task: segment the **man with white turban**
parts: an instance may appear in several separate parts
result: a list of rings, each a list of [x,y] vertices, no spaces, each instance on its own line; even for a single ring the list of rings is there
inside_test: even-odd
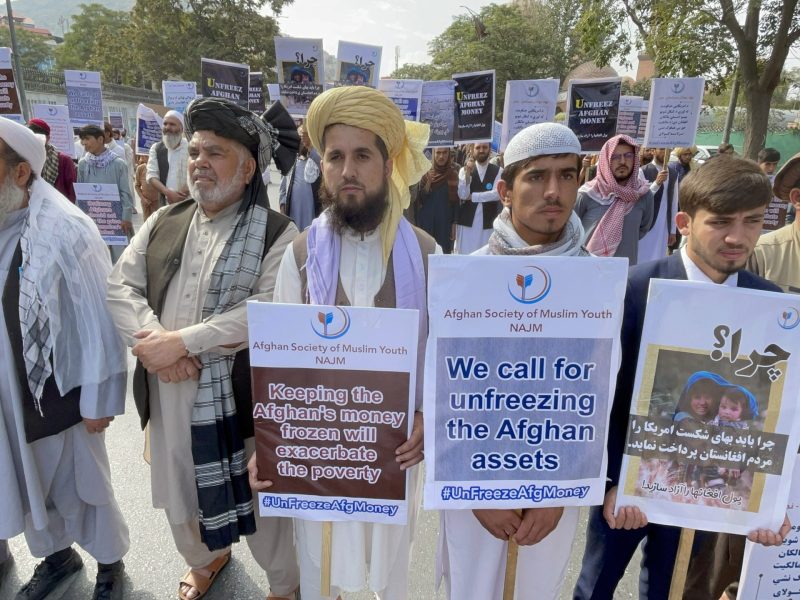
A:
[[[77,543],[98,561],[98,576],[92,600],[109,600],[122,598],[123,558],[129,547],[128,531],[113,494],[103,432],[124,409],[127,369],[124,348],[106,307],[106,278],[112,267],[108,252],[94,223],[40,176],[46,157],[43,141],[30,130],[7,119],[0,119],[0,288],[3,294],[0,315],[0,452],[0,488],[4,493],[0,518],[0,541],[24,533],[32,555],[44,558],[17,596],[17,600],[40,600],[83,564],[72,544]]]
[[[403,472],[423,460],[422,395],[422,367],[427,330],[426,277],[428,255],[442,252],[431,236],[414,227],[401,215],[410,203],[409,188],[431,167],[423,152],[430,134],[428,125],[404,121],[398,108],[383,94],[369,87],[352,86],[332,89],[317,97],[308,109],[306,128],[313,146],[321,155],[322,184],[321,196],[328,208],[286,249],[276,281],[274,301],[284,303],[418,309],[420,315],[416,402],[417,409],[410,438],[396,450],[397,462]],[[407,578],[411,540],[419,504],[418,468],[413,468],[408,479],[408,523],[404,526],[349,521],[332,523],[331,589],[334,596],[363,589],[365,585],[383,600],[407,599]],[[320,588],[321,542],[322,523],[295,519],[295,530],[303,600],[322,599]],[[259,480],[255,459],[249,463],[251,487],[259,491],[268,488],[272,482]]]
[[[159,206],[176,203],[186,199],[189,195],[187,180],[188,142],[184,133],[184,121],[183,116],[179,111],[171,110],[164,115],[162,127],[162,141],[153,144],[150,149],[147,165],[146,178],[147,182],[159,192]]]
[[[540,508],[484,510],[440,510],[440,530],[437,563],[437,578],[445,578],[448,598],[501,598],[503,593],[508,541],[512,539],[520,545],[516,578],[517,598],[530,597],[534,589],[537,600],[557,600],[564,579],[578,522],[579,510],[576,506]],[[589,256],[582,246],[584,231],[579,218],[572,210],[577,197],[581,144],[570,128],[554,123],[539,123],[523,129],[509,143],[504,155],[505,167],[498,182],[497,190],[504,208],[495,220],[488,244],[472,254],[500,256]]]

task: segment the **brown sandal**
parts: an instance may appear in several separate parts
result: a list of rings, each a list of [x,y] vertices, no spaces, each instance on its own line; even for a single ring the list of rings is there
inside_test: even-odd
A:
[[[208,576],[199,573],[190,568],[179,583],[178,596],[179,600],[198,600],[206,594],[219,574],[228,563],[231,557],[230,551],[215,560],[204,568],[211,572]],[[183,588],[184,585],[189,586],[189,589],[195,589],[200,593],[192,599],[184,593]]]

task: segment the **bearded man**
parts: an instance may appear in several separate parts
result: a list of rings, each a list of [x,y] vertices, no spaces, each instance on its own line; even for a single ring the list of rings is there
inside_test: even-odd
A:
[[[159,206],[177,203],[187,198],[189,194],[186,177],[188,156],[188,142],[184,134],[184,120],[182,114],[173,110],[169,110],[164,117],[162,127],[162,141],[156,143],[151,146],[148,159],[146,181],[159,192]]]

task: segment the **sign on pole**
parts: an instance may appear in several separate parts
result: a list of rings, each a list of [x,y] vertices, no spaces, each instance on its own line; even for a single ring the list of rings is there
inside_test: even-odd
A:
[[[71,121],[74,127],[81,127],[91,124],[103,127],[103,114],[101,80],[101,72],[70,70],[65,70],[64,72],[67,101]]]
[[[649,103],[649,113],[645,137],[646,147],[663,148],[688,147],[694,144],[699,121],[700,110],[704,91],[704,78],[682,78],[678,79],[656,78],[651,80],[651,93]]]
[[[104,183],[75,183],[74,188],[77,206],[87,214],[96,224],[105,243],[111,246],[126,246],[129,241],[121,225],[123,207],[117,185]]]
[[[760,527],[777,531],[783,520],[800,434],[796,400],[800,376],[796,358],[800,348],[797,328],[800,323],[800,299],[782,294],[683,281],[653,280],[650,285],[617,498],[617,506],[638,506],[647,516],[648,522],[744,535]]]
[[[0,116],[13,120],[20,123],[24,123],[24,121],[13,69],[11,53],[11,49],[6,47],[0,47]]]
[[[124,127],[123,112],[108,111],[108,121],[111,126],[116,129],[122,130]]]
[[[337,75],[336,80],[339,85],[363,85],[377,88],[380,75],[380,70],[382,47],[343,41],[339,41],[337,59]]]
[[[378,85],[378,89],[384,93],[402,112],[404,119],[412,121],[418,121],[420,117],[420,107],[422,94],[423,80],[389,79],[380,79]]]
[[[475,143],[490,143],[492,139],[495,109],[495,70],[456,74],[451,77],[456,82],[455,91],[455,115],[454,144]]]
[[[161,116],[153,110],[140,103],[137,108],[136,152],[137,155],[148,155],[151,146],[162,140],[162,130],[163,120]]]
[[[422,88],[420,111],[420,121],[430,125],[429,147],[452,147],[454,142],[454,128],[455,98],[454,94],[455,84],[453,80],[424,82]]]
[[[605,493],[607,429],[619,361],[619,335],[628,261],[620,259],[541,257],[430,256],[429,327],[424,384],[426,462],[425,509],[517,508],[601,504]],[[588,285],[592,295],[579,293]]]
[[[325,80],[322,39],[313,39],[275,37],[276,60],[281,103],[285,106],[291,115],[304,117],[311,102],[323,92],[323,84]]]
[[[517,80],[507,81],[506,84],[503,113],[503,125],[500,146],[500,151],[504,151],[509,141],[521,130],[536,123],[552,121],[555,115],[559,85],[559,79],[546,79],[542,80]]]
[[[197,97],[197,86],[195,81],[171,81],[162,81],[162,88],[163,104],[170,109],[183,113],[190,102]]]
[[[626,135],[637,141],[640,146],[643,140],[639,140],[639,136],[641,120],[643,97],[639,96],[628,96],[624,95],[620,97],[620,101],[616,133]]]
[[[70,120],[68,107],[61,105],[35,104],[32,106],[34,118],[42,119],[47,123],[50,128],[50,142],[55,148],[71,157],[75,157],[75,150],[73,129]]]
[[[222,98],[232,101],[244,108],[249,108],[249,66],[244,64],[201,58],[202,84],[202,97]]]
[[[410,310],[277,304],[250,301],[247,305],[253,389],[253,409],[259,477],[274,482],[267,492],[258,493],[261,516],[288,516],[317,521],[365,521],[403,525],[407,518],[407,472],[400,470],[395,451],[409,436],[415,408],[418,311]]]
[[[249,95],[249,110],[261,114],[266,110],[264,94],[264,77],[262,72],[250,72]]]
[[[580,141],[582,152],[587,153],[594,153],[599,152],[605,142],[616,135],[618,112],[621,89],[621,78],[599,78],[586,80],[574,80],[570,81],[567,94],[568,106],[567,125],[576,135]]]

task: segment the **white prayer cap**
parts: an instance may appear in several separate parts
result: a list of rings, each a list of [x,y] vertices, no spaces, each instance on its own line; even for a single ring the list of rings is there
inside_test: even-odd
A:
[[[171,117],[179,121],[183,129],[185,129],[184,119],[183,114],[175,110],[169,110],[164,116],[164,120]]]
[[[580,154],[581,150],[580,142],[574,133],[566,126],[550,122],[544,122],[528,126],[515,135],[508,144],[503,156],[505,168],[516,162],[539,156],[558,154]]]
[[[31,165],[32,171],[38,176],[40,176],[46,159],[46,153],[44,141],[27,127],[6,118],[0,117],[0,137],[5,143]]]

